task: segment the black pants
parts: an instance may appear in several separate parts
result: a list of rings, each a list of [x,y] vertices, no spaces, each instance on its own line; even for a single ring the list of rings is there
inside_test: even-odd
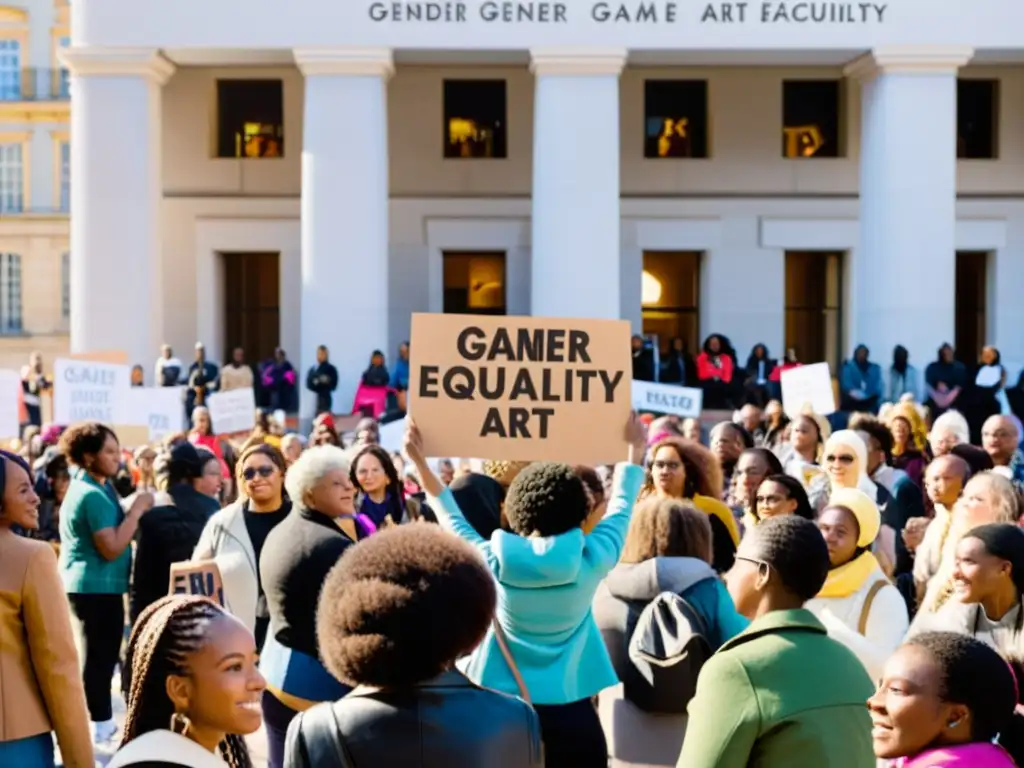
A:
[[[113,674],[118,661],[124,634],[125,621],[123,596],[104,594],[70,594],[68,596],[77,630],[82,644],[83,681],[90,717],[93,722],[100,722],[112,719],[111,686]]]
[[[563,705],[534,705],[540,721],[544,751],[544,763],[547,768],[606,768],[608,764],[608,752],[606,740],[595,705],[590,698]]]

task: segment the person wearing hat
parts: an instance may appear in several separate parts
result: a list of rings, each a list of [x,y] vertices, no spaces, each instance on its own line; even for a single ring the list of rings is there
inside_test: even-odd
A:
[[[168,593],[170,568],[173,563],[189,560],[210,517],[220,509],[219,502],[204,493],[197,487],[202,482],[204,470],[209,458],[204,458],[196,447],[186,442],[173,447],[170,452],[157,458],[155,465],[158,486],[164,490],[155,496],[153,509],[140,521],[137,542],[135,569],[129,595],[129,617],[132,624],[145,608]]]
[[[1024,658],[1024,532],[1016,525],[1008,523],[991,523],[972,528],[958,541],[953,576],[953,597],[934,613],[920,612],[908,634],[908,639],[927,632],[944,631],[969,635],[993,647],[1005,657]]]
[[[887,578],[871,550],[881,527],[880,513],[874,501],[861,490],[854,488],[836,488],[816,521],[828,548],[830,567],[825,583],[815,598],[807,602],[806,606],[825,626],[830,636],[850,649],[862,663],[872,680],[878,679],[889,656],[901,643],[909,624],[906,604],[898,590]]]

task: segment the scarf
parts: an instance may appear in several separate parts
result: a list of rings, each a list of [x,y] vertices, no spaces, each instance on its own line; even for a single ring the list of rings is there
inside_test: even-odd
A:
[[[874,555],[869,551],[865,551],[860,555],[844,565],[830,570],[824,585],[816,597],[821,598],[836,598],[847,597],[858,591],[873,572],[880,567]]]

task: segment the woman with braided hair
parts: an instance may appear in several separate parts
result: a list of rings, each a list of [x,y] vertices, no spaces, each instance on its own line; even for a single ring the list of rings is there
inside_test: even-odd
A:
[[[257,651],[252,633],[238,620],[204,597],[167,596],[145,608],[136,621],[126,654],[133,673],[122,745],[107,768],[124,768],[128,766],[210,768],[252,768],[243,736],[256,732],[262,724],[261,697],[266,684],[258,670]]]

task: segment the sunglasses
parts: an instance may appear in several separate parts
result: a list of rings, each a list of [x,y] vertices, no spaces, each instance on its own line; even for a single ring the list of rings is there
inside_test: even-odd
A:
[[[768,505],[775,505],[787,500],[787,497],[779,495],[759,495],[755,497],[755,502],[757,506]]]
[[[276,467],[266,466],[261,466],[257,468],[248,468],[243,471],[242,476],[247,481],[252,481],[258,476],[265,479],[270,477],[275,471]]]
[[[829,455],[825,457],[827,463],[840,463],[845,465],[849,465],[853,463],[856,458],[850,455]]]

